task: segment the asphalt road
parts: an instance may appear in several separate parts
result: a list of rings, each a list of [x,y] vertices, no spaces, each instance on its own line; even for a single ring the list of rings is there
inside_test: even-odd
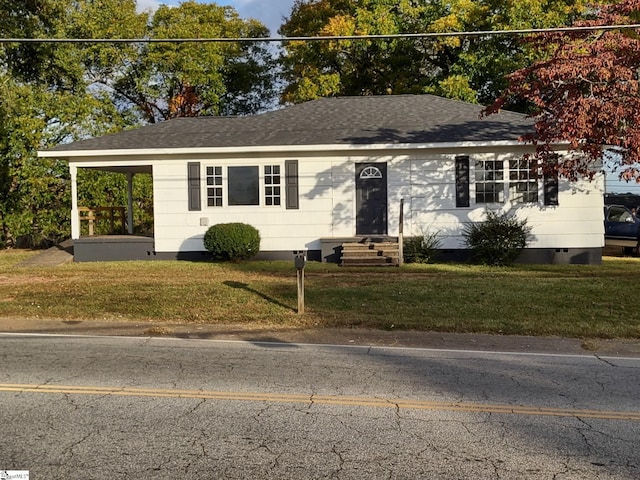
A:
[[[0,335],[0,470],[28,470],[34,479],[180,478],[185,479],[380,479],[640,479],[640,358],[411,348],[155,338],[42,336],[21,334]]]

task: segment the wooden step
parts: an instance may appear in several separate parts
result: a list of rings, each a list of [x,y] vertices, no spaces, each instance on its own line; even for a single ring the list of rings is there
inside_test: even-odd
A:
[[[398,250],[396,249],[371,249],[363,250],[345,249],[341,252],[343,256],[383,256],[389,254],[397,254]]]
[[[375,243],[369,242],[364,243],[358,242],[350,242],[348,243],[343,243],[342,245],[343,249],[365,250],[368,249],[391,248],[397,248],[399,243],[395,242],[379,242]]]
[[[397,260],[388,259],[384,257],[380,257],[380,260],[362,259],[345,259],[341,265],[345,267],[358,266],[374,267],[381,266],[398,266]]]
[[[383,242],[351,242],[342,244],[341,266],[399,266],[399,247],[398,243],[385,241]]]

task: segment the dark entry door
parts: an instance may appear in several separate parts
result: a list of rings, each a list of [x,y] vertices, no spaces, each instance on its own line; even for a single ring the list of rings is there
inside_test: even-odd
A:
[[[358,163],[356,166],[356,235],[367,235],[374,234],[387,235],[387,163]]]

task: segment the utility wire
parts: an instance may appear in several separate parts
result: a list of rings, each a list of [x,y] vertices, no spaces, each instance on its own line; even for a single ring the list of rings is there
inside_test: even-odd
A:
[[[503,35],[515,35],[545,33],[592,31],[596,31],[640,29],[640,24],[627,24],[625,25],[610,25],[532,29],[495,30],[454,32],[437,32],[406,34],[331,36],[263,37],[235,38],[172,38],[168,39],[152,38],[99,38],[95,39],[75,38],[0,38],[0,44],[7,43],[235,43],[290,42],[297,41],[306,42],[347,40],[408,39],[417,39],[439,37],[469,37]]]

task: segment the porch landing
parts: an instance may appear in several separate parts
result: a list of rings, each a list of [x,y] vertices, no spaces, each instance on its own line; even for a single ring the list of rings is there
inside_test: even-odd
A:
[[[110,235],[106,236],[99,236],[83,237],[73,240],[73,253],[75,262],[104,261],[147,260],[151,260],[155,259],[154,245],[154,238],[152,237],[129,235]]]

